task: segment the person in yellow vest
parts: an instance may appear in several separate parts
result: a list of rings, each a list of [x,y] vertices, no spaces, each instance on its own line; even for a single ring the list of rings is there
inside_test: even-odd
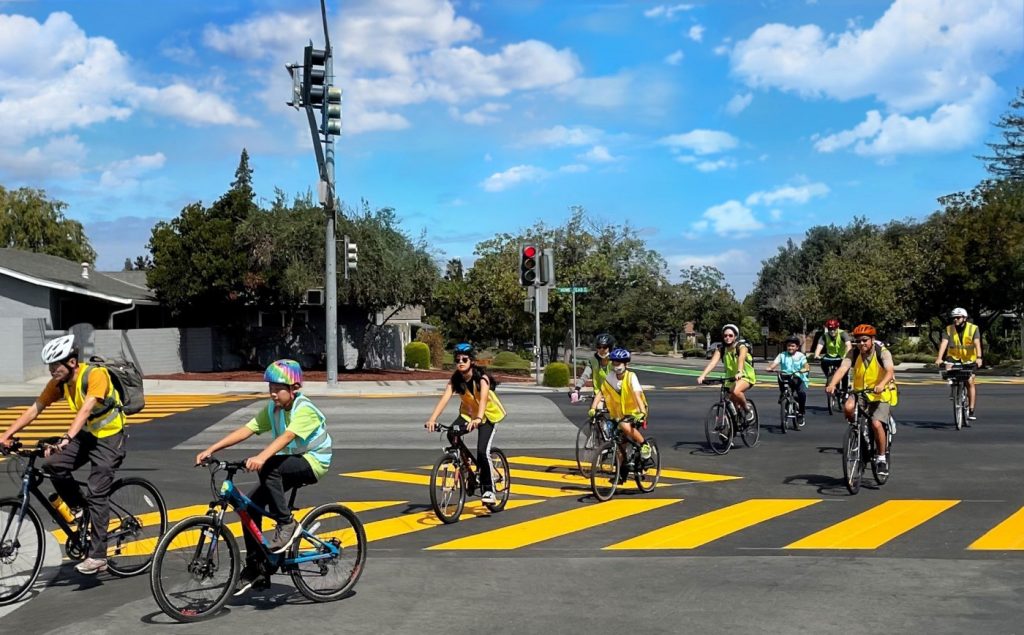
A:
[[[870,419],[878,453],[874,459],[880,473],[888,473],[888,467],[885,461],[887,446],[886,428],[891,423],[891,410],[896,402],[896,391],[893,359],[889,351],[875,340],[877,332],[873,326],[866,324],[860,324],[852,332],[856,346],[843,360],[838,370],[833,376],[826,388],[826,392],[831,395],[846,372],[853,368],[853,391],[865,390],[870,391],[865,397],[867,402],[865,409]],[[848,421],[853,422],[856,415],[856,405],[855,396],[851,395],[844,405],[844,412]]]
[[[609,355],[613,372],[607,375],[600,390],[596,392],[589,414],[592,418],[603,403],[608,409],[610,418],[622,429],[625,435],[641,446],[641,458],[646,461],[652,454],[651,446],[646,441],[640,430],[645,427],[648,415],[648,404],[641,385],[635,373],[628,371],[627,366],[631,358],[630,352],[622,348],[614,348]],[[611,478],[619,483],[625,482],[629,467],[623,462],[619,473]],[[623,452],[620,447],[617,452]]]
[[[605,332],[595,337],[595,353],[593,358],[576,381],[574,388],[570,393],[570,398],[573,403],[579,402],[581,390],[588,379],[592,379],[595,396],[599,391],[611,369],[609,357],[610,351],[615,346],[614,338]]]
[[[733,324],[726,324],[722,329],[723,344],[715,351],[702,373],[697,379],[697,384],[702,384],[708,373],[722,360],[725,367],[726,386],[730,388],[729,397],[735,405],[739,413],[743,413],[748,422],[753,422],[756,415],[753,408],[748,408],[745,392],[756,384],[756,374],[753,366],[752,349],[749,342],[739,337],[739,328]]]
[[[950,313],[954,323],[947,325],[942,334],[938,353],[936,359],[937,366],[947,359],[965,364],[975,364],[976,368],[982,367],[982,347],[979,329],[976,325],[967,321],[967,311],[963,308],[957,307]],[[976,387],[975,378],[972,373],[968,385],[968,395],[969,409],[968,420],[976,420],[975,412],[976,402]]]
[[[90,551],[85,559],[74,568],[82,574],[92,575],[107,569],[107,537],[110,512],[109,496],[115,473],[126,455],[124,429],[126,418],[121,409],[121,401],[105,368],[79,362],[79,353],[72,334],[49,341],[42,350],[42,361],[48,365],[51,378],[36,401],[0,436],[0,445],[8,447],[13,436],[33,421],[49,406],[61,399],[65,399],[75,416],[69,428],[45,459],[43,469],[50,475],[57,494],[73,511],[88,505],[90,516]],[[83,495],[73,477],[73,471],[87,464],[91,463],[87,492]]]
[[[496,424],[505,418],[506,412],[494,389],[499,385],[496,379],[475,364],[475,351],[469,343],[460,343],[455,346],[453,353],[455,369],[439,401],[426,425],[428,431],[435,431],[439,417],[454,393],[460,396],[460,414],[452,425],[460,430],[471,431],[478,430],[476,463],[480,481],[481,501],[486,504],[496,503],[496,497],[493,491],[493,478],[490,459],[491,447]],[[449,434],[450,441],[454,443],[455,439]]]

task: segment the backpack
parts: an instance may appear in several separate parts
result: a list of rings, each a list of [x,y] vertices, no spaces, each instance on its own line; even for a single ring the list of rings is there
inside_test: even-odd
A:
[[[82,391],[84,395],[88,391],[88,376],[94,368],[101,367],[106,369],[114,388],[121,400],[121,412],[126,415],[132,415],[144,410],[145,402],[142,374],[133,362],[122,359],[115,359],[107,360],[98,356],[93,356],[87,361],[90,365],[82,380]],[[105,408],[100,412],[93,414],[91,418],[102,416],[115,407],[113,400],[104,400]]]

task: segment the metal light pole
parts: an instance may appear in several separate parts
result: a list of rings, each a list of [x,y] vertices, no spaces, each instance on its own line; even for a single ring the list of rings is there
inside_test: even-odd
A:
[[[576,315],[576,288],[575,283],[572,284],[572,339],[573,348],[571,357],[573,370],[573,383],[575,386],[577,369],[577,359],[576,359],[578,344],[577,338]]]

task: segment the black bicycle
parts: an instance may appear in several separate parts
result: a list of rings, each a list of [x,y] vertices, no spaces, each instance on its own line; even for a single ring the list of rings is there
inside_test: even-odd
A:
[[[780,396],[780,427],[784,435],[787,430],[787,426],[791,426],[793,430],[798,430],[803,427],[804,423],[799,414],[799,406],[791,384],[791,379],[796,375],[783,373],[779,373],[779,380],[782,392]]]
[[[26,460],[22,473],[20,491],[17,496],[0,499],[0,605],[14,603],[28,592],[39,575],[44,559],[46,545],[43,524],[38,513],[30,503],[30,493],[66,536],[65,552],[71,560],[83,560],[90,550],[90,514],[88,506],[70,520],[51,505],[40,489],[41,484],[52,477],[35,464],[61,439],[55,437],[38,441],[36,448],[25,448],[19,440],[13,438],[9,449],[3,450],[3,454],[13,454]],[[149,568],[155,546],[167,527],[167,508],[161,495],[154,485],[144,479],[132,477],[117,480],[112,484],[109,497],[110,519],[108,527],[107,569],[116,576],[127,577],[141,574]],[[78,487],[86,487],[87,483],[76,481]]]
[[[884,422],[887,438],[885,461],[887,470],[883,472],[879,471],[878,466],[874,459],[876,452],[875,436],[870,425],[871,419],[866,411],[867,400],[866,395],[873,392],[871,389],[850,392],[857,400],[857,413],[854,422],[850,423],[844,437],[843,452],[843,463],[844,483],[851,494],[858,494],[866,462],[870,461],[874,478],[879,486],[883,485],[888,481],[891,470],[891,453],[893,441],[891,416],[889,421]]]
[[[950,398],[953,404],[955,428],[960,431],[964,425],[969,426],[969,400],[968,396],[969,382],[976,369],[976,363],[944,362],[945,368],[941,373],[942,378],[950,384]]]
[[[186,518],[174,526],[160,541],[156,549],[150,579],[151,590],[156,601],[165,614],[180,622],[194,622],[206,619],[217,613],[232,595],[240,574],[240,549],[225,518],[229,507],[236,511],[241,520],[242,531],[254,538],[260,549],[261,580],[265,589],[270,576],[277,572],[288,573],[293,583],[302,595],[313,602],[326,602],[342,598],[351,591],[362,573],[366,559],[367,541],[363,525],[352,510],[340,503],[328,503],[314,508],[303,517],[291,546],[283,553],[271,553],[267,541],[248,512],[256,511],[266,518],[267,511],[257,506],[234,486],[233,479],[237,472],[246,470],[244,462],[225,462],[212,457],[203,463],[210,468],[210,485],[214,498],[205,515]],[[216,482],[216,474],[221,471],[227,473],[219,488]],[[292,490],[289,507],[293,509],[298,488]]]
[[[599,448],[612,437],[614,423],[608,419],[608,410],[603,408],[596,411],[594,417],[589,418],[587,424],[579,428],[576,440],[576,461],[580,474],[586,478],[589,477],[589,471],[592,465],[594,456]]]
[[[433,467],[430,478],[430,497],[432,508],[439,519],[447,525],[458,521],[468,496],[472,495],[480,486],[477,467],[462,438],[468,432],[465,428],[459,429],[454,426],[437,423],[443,435],[447,433],[448,443]],[[500,512],[505,508],[510,492],[510,472],[507,458],[502,450],[492,446],[490,454],[492,483],[495,502],[484,504],[492,512]]]
[[[747,399],[748,407],[752,409],[754,416],[751,421],[738,411],[728,396],[730,389],[726,384],[726,378],[704,379],[703,385],[721,385],[719,401],[711,407],[705,421],[705,430],[708,443],[714,453],[720,455],[724,455],[732,448],[734,435],[740,435],[746,447],[756,447],[759,442],[759,420],[756,407],[748,395]]]
[[[826,392],[826,397],[827,407],[829,415],[842,412],[844,403],[849,395],[849,370],[847,376],[840,381],[835,391],[830,395]],[[842,359],[834,359],[828,358],[823,361],[825,366],[824,371],[826,386],[829,383],[841,364]]]
[[[660,455],[654,437],[645,436],[645,442],[649,444],[651,452],[649,458],[642,458],[641,445],[625,435],[620,426],[615,425],[611,438],[599,447],[593,459],[590,476],[592,490],[596,498],[602,502],[609,500],[614,494],[620,483],[619,475],[632,473],[638,488],[645,493],[652,491],[657,486],[660,476]],[[624,419],[635,425],[639,425],[632,417]]]

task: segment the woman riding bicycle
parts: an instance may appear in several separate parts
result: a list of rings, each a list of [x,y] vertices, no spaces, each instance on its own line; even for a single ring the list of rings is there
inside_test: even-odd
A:
[[[431,433],[435,430],[438,418],[454,393],[460,396],[460,414],[453,424],[453,429],[449,434],[450,442],[455,443],[455,435],[479,429],[477,440],[477,465],[480,481],[481,501],[486,504],[493,504],[497,500],[493,490],[490,456],[495,425],[506,417],[506,412],[494,390],[499,382],[475,364],[475,351],[469,343],[458,343],[453,350],[455,369],[426,426]]]
[[[605,332],[595,337],[595,354],[575,383],[574,389],[569,393],[573,404],[579,401],[581,390],[588,379],[592,379],[595,396],[599,392],[611,370],[611,364],[609,358],[610,351],[615,345],[614,338]]]
[[[640,429],[647,426],[648,404],[641,385],[635,373],[628,371],[627,366],[631,358],[630,352],[622,348],[615,348],[609,355],[614,373],[607,375],[600,391],[596,393],[589,412],[590,417],[594,417],[598,408],[604,403],[609,411],[610,418],[618,424],[625,436],[641,446],[641,458],[646,460],[651,457],[651,447],[646,441]],[[623,462],[619,473],[613,479],[617,478],[619,483],[626,481],[627,465]]]
[[[785,340],[785,351],[779,353],[767,368],[770,373],[779,367],[778,381],[781,401],[784,388],[784,382],[788,382],[798,401],[799,411],[797,425],[801,427],[804,426],[807,396],[806,389],[809,383],[808,375],[809,367],[807,358],[803,352],[799,351],[800,341],[796,336],[791,336]]]
[[[723,344],[715,351],[702,373],[697,379],[697,384],[702,384],[708,373],[722,360],[725,367],[726,377],[726,386],[730,388],[729,397],[740,413],[745,413],[745,420],[752,423],[756,416],[753,408],[748,408],[745,392],[756,384],[756,376],[752,361],[752,350],[750,345],[746,340],[739,338],[739,328],[733,324],[726,324],[722,329]]]

